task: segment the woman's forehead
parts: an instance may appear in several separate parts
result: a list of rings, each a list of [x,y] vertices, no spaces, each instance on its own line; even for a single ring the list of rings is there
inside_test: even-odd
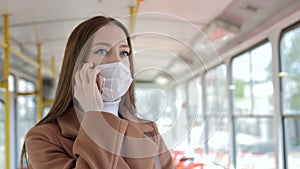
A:
[[[107,44],[111,46],[115,46],[117,44],[127,44],[127,39],[124,31],[118,26],[112,23],[110,23],[100,28],[93,36],[92,46],[96,44]]]

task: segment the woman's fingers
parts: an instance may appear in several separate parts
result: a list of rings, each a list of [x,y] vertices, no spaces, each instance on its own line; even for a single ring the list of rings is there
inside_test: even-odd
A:
[[[94,68],[91,72],[90,77],[91,82],[95,82],[96,85],[96,83],[97,75],[101,72],[100,68],[96,68],[98,67]]]
[[[88,75],[88,69],[90,69],[94,66],[93,65],[92,63],[85,63],[82,67],[80,71],[80,77],[82,82],[84,82],[88,83],[89,80]]]
[[[75,84],[79,85],[80,84],[82,83],[80,76],[80,70],[77,70],[75,73]]]
[[[103,102],[101,94],[98,89],[96,81],[97,75],[101,73],[99,68],[93,68],[93,64],[91,63],[87,63],[82,66],[82,68],[75,73],[74,95],[76,99],[81,106],[84,111],[84,112],[91,111],[99,111],[103,110]]]

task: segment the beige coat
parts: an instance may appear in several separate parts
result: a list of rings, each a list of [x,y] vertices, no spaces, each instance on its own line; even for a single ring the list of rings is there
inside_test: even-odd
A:
[[[130,119],[130,116],[120,118],[108,113],[102,112],[86,112],[80,124],[73,107],[53,123],[43,124],[32,128],[26,136],[25,143],[30,161],[31,168],[36,169],[99,169],[169,169],[173,168],[172,158],[161,137],[158,133],[157,128],[153,122],[140,122]]]

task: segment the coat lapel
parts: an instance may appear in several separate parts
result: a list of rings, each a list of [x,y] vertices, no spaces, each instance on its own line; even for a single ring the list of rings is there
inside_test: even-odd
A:
[[[121,156],[124,157],[119,160],[125,161],[128,166],[132,169],[147,168],[156,169],[157,165],[155,159],[158,154],[158,145],[156,135],[154,129],[153,123],[148,121],[139,119],[133,115],[124,107],[120,106],[119,110],[121,115],[123,119],[128,121],[128,126],[125,132],[121,150]],[[77,137],[79,128],[80,128],[80,123],[77,117],[74,107],[72,107],[63,115],[57,119],[58,124],[61,130],[61,134],[65,137],[73,139]],[[104,133],[101,134],[105,137]]]

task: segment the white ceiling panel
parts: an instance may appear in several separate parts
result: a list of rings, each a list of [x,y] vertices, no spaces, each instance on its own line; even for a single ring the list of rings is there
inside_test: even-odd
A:
[[[47,41],[60,40],[66,40],[71,30],[75,28],[75,26],[79,24],[79,23],[78,19],[77,21],[61,21],[53,23],[49,22],[33,24],[28,24],[23,26],[19,26],[11,27],[10,31],[11,37],[13,37],[18,38],[18,42],[26,44],[29,43],[35,43],[40,42],[42,43]]]
[[[123,22],[129,28],[130,19],[129,14],[130,9],[129,6],[137,4],[135,0],[62,0],[51,0],[46,1],[34,0],[19,0],[13,2],[9,0],[0,0],[0,14],[10,13],[10,35],[13,40],[19,44],[21,48],[24,48],[36,56],[36,44],[41,42],[42,48],[42,59],[48,66],[51,62],[51,57],[55,55],[57,65],[61,65],[62,58],[67,38],[76,25],[88,18],[95,15],[106,15],[118,18],[120,17]],[[136,68],[154,67],[164,70],[168,70],[178,57],[184,47],[189,45],[195,36],[210,22],[216,18],[233,0],[193,0],[189,1],[175,0],[147,0],[140,3],[140,14],[136,16],[136,20],[133,33],[135,36],[133,43],[134,47]],[[148,80],[155,77],[158,71],[147,71],[147,72]],[[0,18],[0,30],[3,31],[3,22]],[[61,66],[57,66],[58,73]]]
[[[46,1],[34,0],[18,0],[18,2],[13,2],[9,0],[0,0],[0,9],[2,13],[11,13],[11,22],[13,25],[22,23],[39,22],[58,20],[74,18],[80,18],[84,19],[100,13],[112,16],[121,16],[129,14],[129,9],[128,5],[132,2],[128,0],[121,0],[123,1],[115,0],[68,0],[51,0]],[[111,10],[115,8],[117,10]]]
[[[134,60],[137,65],[136,66],[137,68],[141,67],[140,68],[152,67],[163,68],[170,63],[170,61],[176,57],[174,53],[171,53],[167,51],[154,49],[147,49],[149,50],[138,51],[138,52],[134,54]],[[139,63],[141,64],[138,64]]]
[[[197,25],[200,24],[206,24],[210,22],[218,16],[233,0],[191,0],[187,1],[177,0],[147,0],[142,3],[141,7],[141,11],[144,12],[159,12],[166,13],[179,17],[183,18]]]
[[[163,35],[154,33],[147,33],[136,36],[133,40],[134,50],[138,50],[153,49],[165,50],[172,53],[178,54],[182,49],[187,42],[183,40],[177,39],[174,38],[167,35]]]

